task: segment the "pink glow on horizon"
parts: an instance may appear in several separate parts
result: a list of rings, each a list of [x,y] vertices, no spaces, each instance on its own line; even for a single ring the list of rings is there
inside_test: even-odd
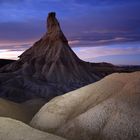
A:
[[[16,51],[6,50],[2,49],[4,50],[0,50],[0,59],[10,59],[17,60],[19,55],[23,53],[23,51]]]

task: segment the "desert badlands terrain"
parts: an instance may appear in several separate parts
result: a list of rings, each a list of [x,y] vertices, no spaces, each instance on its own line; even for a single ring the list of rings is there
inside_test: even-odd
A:
[[[0,140],[140,140],[140,71],[128,73],[132,70],[127,71],[127,66],[125,69],[108,63],[92,63],[86,62],[78,58],[77,56],[70,47],[67,40],[62,31],[54,12],[48,14],[47,23],[47,31],[43,37],[21,55],[18,60],[11,63],[0,68]]]
[[[43,106],[32,118],[30,122],[26,121],[28,115],[25,114],[25,107],[23,110],[22,106],[5,100],[0,100],[5,103],[0,103],[0,108],[4,113],[0,115],[1,116],[0,121],[0,140],[11,140],[10,137],[13,137],[13,140],[19,140],[20,138],[32,140],[31,139],[41,140],[45,139],[50,140],[61,139],[60,137],[64,138],[68,140],[105,140],[139,140],[140,138],[140,87],[140,72],[135,72],[133,73],[118,73],[112,74],[95,83],[89,85],[76,90],[54,98]],[[28,101],[28,105],[33,103],[33,101]],[[45,103],[39,100],[40,105]],[[30,109],[27,106],[26,111]],[[6,110],[13,110],[13,112],[8,111]],[[22,122],[28,123],[26,125]]]

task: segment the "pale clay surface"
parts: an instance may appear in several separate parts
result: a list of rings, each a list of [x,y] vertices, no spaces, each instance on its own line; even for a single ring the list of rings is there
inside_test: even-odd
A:
[[[108,140],[132,140],[132,139],[136,140],[140,139],[140,85],[140,72],[135,72],[133,73],[124,73],[120,74],[116,73],[106,77],[100,81],[90,85],[84,87],[53,99],[48,103],[44,105],[32,120],[30,125],[41,130],[51,132],[64,137],[71,140],[91,140],[95,139]]]
[[[0,140],[66,140],[64,139],[59,137],[48,133],[42,132],[33,128],[32,128],[29,126],[19,121],[8,118],[6,118],[0,117]]]

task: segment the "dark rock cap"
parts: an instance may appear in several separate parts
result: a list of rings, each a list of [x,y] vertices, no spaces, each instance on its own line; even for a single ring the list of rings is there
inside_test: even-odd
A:
[[[50,12],[48,15],[48,16],[55,17],[56,15],[56,13],[54,12]]]

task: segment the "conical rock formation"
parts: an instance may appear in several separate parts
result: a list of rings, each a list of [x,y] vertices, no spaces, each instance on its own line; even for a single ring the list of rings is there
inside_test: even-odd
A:
[[[66,38],[61,30],[60,26],[55,16],[55,13],[51,13],[48,15],[47,24],[47,28],[48,30],[46,34],[37,42],[29,49],[23,53],[20,57],[20,60],[16,62],[16,65],[12,64],[13,68],[10,70],[14,71],[18,69],[22,66],[21,72],[25,75],[29,75],[33,77],[35,77],[46,80],[50,82],[56,83],[56,82],[60,83],[65,82],[63,83],[87,82],[91,82],[95,81],[99,78],[97,77],[93,77],[91,73],[89,72],[87,67],[85,66],[85,62],[81,61],[72,50],[69,46]]]
[[[91,64],[83,61],[79,59],[69,46],[68,42],[61,29],[59,23],[56,18],[54,12],[49,13],[47,20],[47,33],[38,41],[30,48],[23,53],[20,57],[20,59],[11,64],[4,67],[0,69],[1,72],[7,72],[9,73],[0,74],[0,96],[12,100],[20,101],[25,100],[36,97],[43,97],[48,99],[48,100],[58,95],[63,94],[67,92],[83,86],[96,81],[103,77],[104,74],[97,72]]]

